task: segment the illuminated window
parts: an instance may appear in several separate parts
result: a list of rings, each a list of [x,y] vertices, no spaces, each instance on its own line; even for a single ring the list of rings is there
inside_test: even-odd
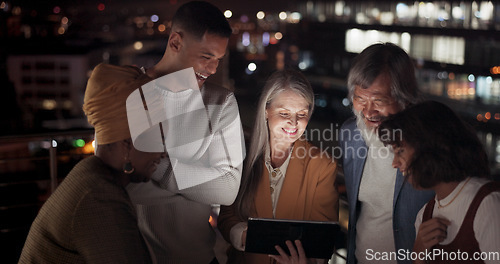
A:
[[[345,42],[346,51],[356,53],[360,53],[364,49],[369,46],[376,43],[385,42],[391,42],[401,47],[408,52],[410,50],[411,36],[409,33],[386,32],[375,30],[368,30],[368,31],[357,29],[350,29],[346,31],[346,44]]]
[[[458,37],[437,36],[433,38],[432,51],[433,51],[432,56],[432,61],[454,64],[462,65],[464,64],[465,46],[465,42],[464,38]]]

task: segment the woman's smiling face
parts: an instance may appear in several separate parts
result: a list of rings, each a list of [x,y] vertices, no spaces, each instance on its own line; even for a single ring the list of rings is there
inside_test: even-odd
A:
[[[291,90],[285,90],[277,95],[271,102],[266,110],[266,117],[268,121],[268,126],[270,134],[270,138],[271,144],[279,144],[290,145],[300,138],[304,132],[309,120],[309,105],[306,99],[299,94]]]

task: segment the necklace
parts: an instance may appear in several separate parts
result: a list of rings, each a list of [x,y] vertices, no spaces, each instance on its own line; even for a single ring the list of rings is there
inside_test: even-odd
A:
[[[441,205],[439,200],[437,200],[438,208],[440,209],[446,207],[452,203],[458,196],[464,188],[465,186],[471,178],[469,177],[465,182],[460,189],[451,200],[451,201],[444,205]]]

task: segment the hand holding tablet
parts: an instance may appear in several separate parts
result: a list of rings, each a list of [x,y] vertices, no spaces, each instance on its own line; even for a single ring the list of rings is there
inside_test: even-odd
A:
[[[280,254],[275,246],[278,245],[287,255],[291,255],[289,247],[285,242],[288,240],[292,247],[296,240],[300,240],[302,247],[307,258],[313,258],[330,259],[333,254],[335,247],[335,238],[339,235],[340,229],[338,222],[307,221],[297,220],[267,219],[261,218],[249,218],[245,250],[247,252],[276,255]]]

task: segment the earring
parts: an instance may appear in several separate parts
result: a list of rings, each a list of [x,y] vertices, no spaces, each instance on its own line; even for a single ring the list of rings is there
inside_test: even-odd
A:
[[[126,174],[132,174],[135,170],[135,169],[132,165],[130,161],[127,161],[123,166],[123,172]]]

